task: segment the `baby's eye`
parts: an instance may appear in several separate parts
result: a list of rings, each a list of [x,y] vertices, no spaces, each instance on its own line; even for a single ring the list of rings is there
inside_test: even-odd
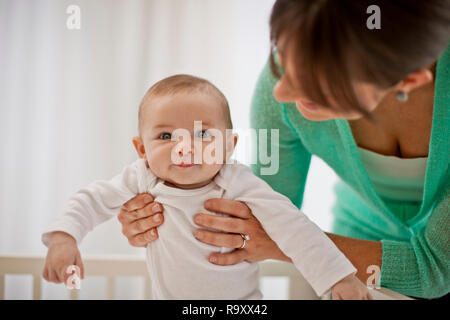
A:
[[[197,138],[199,138],[203,139],[209,137],[210,135],[209,131],[205,130],[201,130],[203,131],[198,131],[196,135]]]
[[[160,139],[165,140],[171,139],[171,134],[166,132],[162,133],[161,133],[159,137]]]

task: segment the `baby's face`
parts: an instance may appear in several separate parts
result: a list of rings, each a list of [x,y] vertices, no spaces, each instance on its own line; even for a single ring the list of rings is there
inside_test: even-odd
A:
[[[164,180],[170,185],[181,188],[197,188],[209,183],[229,157],[226,153],[226,127],[223,110],[218,99],[214,96],[199,92],[190,92],[152,98],[151,105],[146,106],[143,116],[141,131],[141,138],[145,148],[145,156],[149,167],[156,176]],[[217,132],[221,132],[223,139],[218,138]],[[229,146],[229,151],[233,149],[234,145]],[[215,145],[221,148],[214,149]],[[194,129],[194,121],[197,122]]]

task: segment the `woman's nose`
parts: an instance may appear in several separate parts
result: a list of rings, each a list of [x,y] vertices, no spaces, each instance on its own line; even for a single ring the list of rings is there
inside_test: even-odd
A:
[[[280,102],[294,102],[295,100],[295,95],[291,87],[287,84],[286,80],[282,79],[280,79],[275,85],[273,90],[273,94],[276,100]]]

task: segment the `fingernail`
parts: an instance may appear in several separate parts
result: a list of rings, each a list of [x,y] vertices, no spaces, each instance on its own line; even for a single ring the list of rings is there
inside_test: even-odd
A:
[[[154,237],[156,237],[156,233],[155,229],[151,229],[150,234]]]
[[[202,220],[200,215],[196,215],[198,216],[195,216],[194,221],[197,223],[201,223]]]
[[[159,204],[157,203],[153,206],[152,210],[154,213],[162,211],[161,210],[161,208]]]
[[[210,262],[215,263],[217,262],[217,258],[215,256],[211,256],[210,258]]]
[[[203,233],[198,231],[198,232],[195,233],[195,237],[200,240],[203,239]]]
[[[159,214],[158,214],[156,215],[155,215],[153,219],[155,223],[156,221],[158,224],[161,220],[161,218]]]
[[[153,200],[154,199],[150,196],[148,195],[144,197],[144,203],[147,204],[152,202]]]

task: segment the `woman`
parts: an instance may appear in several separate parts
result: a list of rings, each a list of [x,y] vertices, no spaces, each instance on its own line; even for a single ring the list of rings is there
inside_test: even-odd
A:
[[[450,48],[448,44],[450,32],[450,6],[448,1],[387,1],[381,3],[381,29],[370,30],[366,26],[368,2],[277,0],[270,19],[271,35],[275,48],[258,81],[251,109],[252,128],[279,129],[280,169],[276,175],[262,177],[277,191],[287,196],[300,208],[311,155],[319,156],[334,169],[341,180],[336,187],[337,202],[333,209],[334,216],[333,233],[327,234],[358,269],[358,277],[365,283],[367,266],[381,266],[381,285],[410,296],[432,298],[447,294],[450,286],[449,218],[450,180],[448,164],[450,153]],[[211,253],[210,262],[222,265],[267,259],[289,260],[268,237],[245,204],[225,199],[212,199],[204,203],[207,210],[229,214],[234,217],[221,217],[199,213],[195,221],[200,227],[213,228],[221,233],[198,229],[196,238],[208,244],[238,249],[229,254]],[[151,212],[155,206],[150,195],[141,195],[126,203],[119,216],[124,232],[133,246],[143,246],[157,238],[156,227],[163,223],[163,215]],[[239,233],[251,235],[245,247],[239,250],[235,240]],[[262,164],[258,162],[252,169],[259,176]]]

